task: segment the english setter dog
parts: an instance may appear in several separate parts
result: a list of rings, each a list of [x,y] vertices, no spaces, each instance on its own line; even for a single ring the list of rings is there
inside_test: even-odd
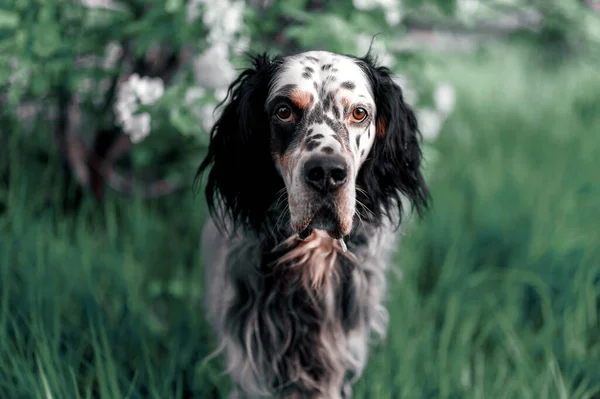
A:
[[[208,153],[198,169],[198,178],[208,171],[205,193],[211,215],[202,233],[202,259],[206,266],[207,318],[221,341],[216,353],[224,353],[233,385],[229,398],[348,398],[367,361],[369,347],[374,338],[385,337],[388,317],[384,302],[386,272],[396,245],[395,238],[403,212],[402,198],[421,214],[428,206],[430,196],[421,171],[422,157],[417,119],[387,67],[377,66],[370,55],[361,58],[322,51],[312,51],[288,56],[271,57],[265,54],[252,56],[252,66],[241,73],[228,89],[227,103],[211,131]]]

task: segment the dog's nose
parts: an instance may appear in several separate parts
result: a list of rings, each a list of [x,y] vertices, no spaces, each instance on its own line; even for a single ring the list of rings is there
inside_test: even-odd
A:
[[[304,179],[307,184],[317,190],[325,193],[334,192],[345,184],[347,180],[348,168],[346,163],[342,156],[330,155],[328,156],[313,156],[304,164]]]

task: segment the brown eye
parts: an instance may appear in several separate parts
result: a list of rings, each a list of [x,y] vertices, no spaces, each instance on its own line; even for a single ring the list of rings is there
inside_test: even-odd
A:
[[[353,121],[357,122],[361,122],[363,120],[367,117],[367,113],[365,109],[363,108],[358,107],[354,109],[352,113],[352,117]]]
[[[276,114],[276,115],[280,120],[284,122],[288,122],[293,120],[293,115],[290,108],[286,106],[282,106],[277,109]]]

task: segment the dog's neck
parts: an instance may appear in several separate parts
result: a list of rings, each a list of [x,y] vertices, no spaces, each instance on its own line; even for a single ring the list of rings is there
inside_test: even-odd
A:
[[[239,334],[234,336],[246,353],[253,354],[255,361],[254,374],[262,376],[275,365],[277,371],[266,384],[270,387],[279,387],[294,381],[292,388],[309,398],[314,392],[321,392],[324,397],[334,397],[349,368],[350,374],[359,373],[364,361],[361,348],[356,352],[348,352],[349,334],[365,334],[371,327],[375,332],[384,331],[385,314],[372,303],[383,290],[368,290],[370,286],[384,280],[377,276],[381,269],[379,253],[373,260],[373,252],[365,249],[377,240],[377,226],[357,221],[352,233],[345,238],[349,250],[345,253],[338,242],[322,231],[314,230],[304,241],[290,228],[289,213],[283,206],[265,216],[263,226],[257,233],[258,242],[240,234],[232,252],[232,262],[228,270],[236,288],[236,293],[225,316],[229,330]],[[263,326],[255,340],[247,340],[249,332],[257,326]],[[260,260],[251,258],[256,255],[261,256]],[[346,357],[335,356],[344,352]]]
[[[301,284],[306,290],[319,292],[324,285],[335,284],[338,277],[339,263],[354,264],[358,262],[355,252],[361,245],[366,245],[367,236],[364,230],[365,225],[357,221],[356,227],[349,236],[343,237],[344,242],[330,237],[324,230],[313,230],[308,237],[301,239],[298,234],[291,229],[287,204],[282,204],[271,208],[264,219],[265,221],[259,235],[259,240],[263,256],[263,266],[268,271],[276,269],[285,269],[287,274],[296,272],[301,278]]]

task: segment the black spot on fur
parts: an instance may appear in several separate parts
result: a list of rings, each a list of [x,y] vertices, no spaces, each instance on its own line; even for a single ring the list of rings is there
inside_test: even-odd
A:
[[[319,134],[314,134],[314,135],[310,137],[313,139],[321,139],[325,137],[323,136],[325,135],[317,133]],[[309,130],[312,131],[312,129]]]
[[[361,157],[364,156],[365,152],[365,149],[362,149],[361,152]]]
[[[307,135],[310,135],[313,131],[312,127],[311,129],[310,127],[307,131]]]
[[[359,135],[357,135],[356,139],[356,143],[358,149],[360,146],[360,142],[361,136]]]
[[[326,71],[332,68],[332,64],[325,64],[323,65],[322,65],[321,69],[324,71]]]
[[[303,77],[307,79],[310,79],[312,76],[313,75],[309,72],[305,72],[302,74],[302,78]]]
[[[354,82],[348,81],[346,81],[342,83],[340,87],[344,89],[350,90],[354,90],[356,88],[356,84]]]
[[[325,112],[329,111],[333,103],[333,95],[330,91],[325,97],[323,100],[323,108]]]
[[[307,56],[306,59],[310,60],[310,61],[318,63],[319,62],[318,58],[317,58],[313,56]]]
[[[334,115],[336,118],[340,118],[340,112],[339,108],[335,103],[332,107],[332,112],[333,110]]]
[[[307,65],[304,69],[305,72],[313,73],[314,71],[314,69],[312,67],[308,66]]]
[[[319,97],[324,98],[325,98],[326,94],[326,85],[324,84],[322,84],[319,89]]]
[[[310,138],[307,142],[306,147],[308,151],[312,151],[320,145],[320,141],[311,139]]]
[[[326,124],[338,135],[340,135],[343,137],[339,140],[345,140],[347,143],[349,139],[349,133],[347,128],[345,124],[342,122],[338,120],[331,119],[331,118],[325,115],[323,115],[323,119]]]
[[[336,73],[339,71],[337,68],[333,68],[332,67],[331,72]]]
[[[326,77],[324,81],[323,86],[327,86],[334,82],[336,79],[336,77],[332,75],[330,75]]]
[[[331,147],[327,146],[325,147],[323,147],[321,151],[324,153],[328,154],[332,154],[334,151]]]

